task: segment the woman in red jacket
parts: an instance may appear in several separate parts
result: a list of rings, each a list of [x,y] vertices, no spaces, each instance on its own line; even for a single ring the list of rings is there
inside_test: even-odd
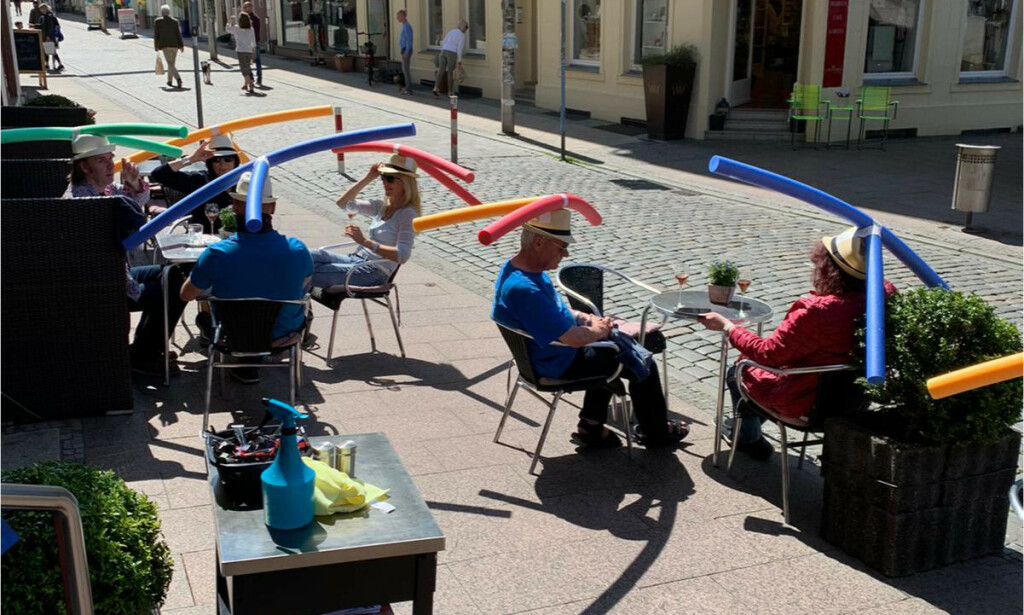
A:
[[[865,290],[866,266],[863,241],[853,228],[833,237],[825,236],[813,250],[810,258],[815,267],[812,279],[815,291],[808,297],[802,297],[791,306],[784,319],[771,335],[765,339],[713,312],[701,316],[700,321],[707,329],[726,332],[732,346],[738,349],[743,357],[764,365],[779,368],[803,367],[844,363],[848,361],[855,344],[854,334],[858,320],[865,312]],[[800,417],[810,411],[814,403],[818,376],[814,374],[782,376],[751,367],[744,375],[744,382],[751,398],[787,417]],[[745,420],[757,416],[739,406],[744,420],[736,441],[738,450],[760,460],[769,458],[774,447],[761,436],[761,420]],[[729,370],[728,383],[735,408],[741,400],[735,382],[735,366]],[[897,290],[889,282],[885,282],[886,296]]]

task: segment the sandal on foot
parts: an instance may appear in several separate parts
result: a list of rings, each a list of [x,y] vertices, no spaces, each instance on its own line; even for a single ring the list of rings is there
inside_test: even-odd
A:
[[[685,423],[681,421],[668,421],[667,430],[665,434],[656,438],[646,438],[638,426],[634,426],[634,437],[637,442],[646,448],[655,448],[673,446],[685,439],[689,433],[689,426]]]
[[[585,432],[583,425],[578,425],[577,430],[571,436],[571,441],[576,444],[584,447],[588,449],[604,449],[620,447],[621,441],[617,435],[607,430],[601,425],[595,426],[587,425]]]

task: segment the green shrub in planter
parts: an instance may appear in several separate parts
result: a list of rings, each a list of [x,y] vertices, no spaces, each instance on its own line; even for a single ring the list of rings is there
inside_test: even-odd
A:
[[[82,106],[63,96],[54,94],[47,94],[35,98],[25,103],[24,106],[35,107],[79,107]],[[90,115],[87,120],[86,124],[95,124],[94,118]]]
[[[173,565],[169,549],[161,535],[156,506],[143,495],[127,487],[123,481],[111,472],[69,462],[44,462],[34,466],[3,473],[2,480],[6,483],[53,485],[67,488],[78,500],[82,518],[95,613],[107,615],[148,615],[163,603],[170,583]],[[6,613],[50,615],[64,613],[62,585],[54,526],[51,513],[11,511],[4,513],[4,517],[21,538],[2,558],[2,610]]]
[[[729,261],[719,261],[715,260],[708,268],[708,284],[723,286],[735,286],[740,273],[738,268]]]
[[[977,296],[939,289],[916,289],[893,296],[888,302],[885,321],[886,337],[886,381],[881,387],[868,387],[869,398],[882,406],[891,435],[901,440],[944,444],[993,443],[1005,434],[1006,427],[1019,419],[1021,410],[1022,384],[1020,379],[999,383],[939,400],[933,400],[927,392],[926,379],[967,366],[1019,352],[1022,346],[1020,332],[1011,324],[997,317],[993,309]],[[864,329],[857,332],[862,350],[864,346]]]

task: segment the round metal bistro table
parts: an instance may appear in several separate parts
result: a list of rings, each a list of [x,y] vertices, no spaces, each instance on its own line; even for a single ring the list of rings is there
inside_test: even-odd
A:
[[[691,320],[695,322],[700,315],[709,312],[716,312],[727,318],[735,325],[756,325],[758,335],[762,334],[762,325],[771,319],[774,312],[768,304],[745,295],[735,295],[727,305],[710,303],[707,290],[675,290],[663,292],[652,297],[641,318],[641,336],[646,330],[646,322],[649,314],[652,309],[660,313],[667,319]],[[719,372],[716,411],[713,463],[717,468],[722,438],[721,427],[724,411],[726,368],[729,347],[728,336],[723,332],[721,336],[721,345],[719,357]],[[668,398],[668,387],[667,360],[663,356],[664,380],[663,384],[666,403]]]

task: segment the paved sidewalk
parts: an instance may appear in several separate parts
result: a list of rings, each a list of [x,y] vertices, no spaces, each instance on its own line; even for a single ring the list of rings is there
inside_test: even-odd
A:
[[[498,263],[515,250],[511,236],[486,249],[475,243],[475,224],[419,235],[414,259],[399,275],[406,359],[400,358],[387,314],[370,306],[379,352],[372,353],[361,309],[352,303],[342,307],[335,362],[325,362],[331,314],[317,305],[314,327],[321,347],[308,354],[301,400],[315,417],[307,427],[312,435],[383,431],[389,436],[448,539],[440,559],[435,613],[567,613],[1021,613],[1020,557],[998,555],[903,579],[886,579],[871,573],[817,536],[822,481],[814,465],[793,472],[794,526],[781,524],[778,455],[764,464],[739,459],[731,478],[710,464],[714,337],[682,326],[671,329],[672,410],[693,422],[693,432],[678,452],[651,454],[639,449],[629,463],[623,450],[578,455],[568,439],[581,398],[573,395],[555,418],[537,477],[526,473],[545,413],[542,404],[520,395],[500,445],[491,442],[504,401],[508,351],[489,319],[489,289]],[[496,109],[487,101],[461,101],[460,160],[479,176],[470,189],[485,201],[568,189],[583,195],[606,217],[601,228],[579,228],[573,258],[623,267],[661,285],[670,285],[672,260],[685,253],[696,279],[709,259],[730,254],[755,273],[751,294],[782,310],[807,288],[806,250],[815,237],[843,226],[799,203],[690,172],[714,146],[652,143],[575,122],[570,147],[582,164],[563,165],[541,146],[497,136]],[[176,337],[185,372],[166,389],[159,381],[138,380],[135,411],[131,416],[95,418],[44,427],[61,432],[68,456],[77,453],[88,462],[112,469],[157,502],[176,568],[164,615],[210,613],[214,598],[212,513],[198,433],[202,420],[205,357],[180,327]],[[358,78],[269,57],[264,97],[244,96],[232,60],[203,92],[208,123],[296,106],[344,104],[348,129],[414,120],[419,134],[405,143],[443,155],[447,150],[447,109],[427,96],[401,98],[381,88],[370,93],[354,87]],[[193,92],[165,91],[152,69],[151,41],[107,38],[62,15],[69,42],[61,49],[68,73],[50,78],[51,89],[98,110],[99,121],[194,121]],[[1022,285],[1020,229],[1007,209],[976,221],[999,230],[993,237],[965,236],[899,203],[891,222],[953,286],[977,291],[1020,326]],[[918,197],[900,203],[949,201],[937,162],[949,141],[895,142],[888,152],[800,152],[730,149],[735,157],[789,165],[799,158],[824,181],[841,174],[878,184],[865,199],[906,192],[906,183],[882,176],[876,160],[919,159]],[[336,175],[331,155],[297,160],[271,172],[282,199],[274,226],[314,247],[337,241],[346,221],[332,203],[349,181]],[[275,370],[258,386],[215,387],[212,424],[259,420],[259,397],[288,395],[283,370]],[[331,130],[328,117],[239,133],[237,140],[245,150],[259,154]],[[1000,190],[1020,196],[1020,135],[1011,135],[1001,161]],[[523,138],[556,143],[549,115],[522,112]],[[455,207],[457,201],[430,181],[423,181],[426,212]],[[643,300],[628,293],[612,293],[613,310],[635,317]],[[640,177],[664,184],[665,190],[632,190],[627,180]],[[348,167],[359,174],[378,156],[352,155]],[[915,282],[893,263],[886,272],[902,287]],[[834,155],[839,168],[818,162]]]

